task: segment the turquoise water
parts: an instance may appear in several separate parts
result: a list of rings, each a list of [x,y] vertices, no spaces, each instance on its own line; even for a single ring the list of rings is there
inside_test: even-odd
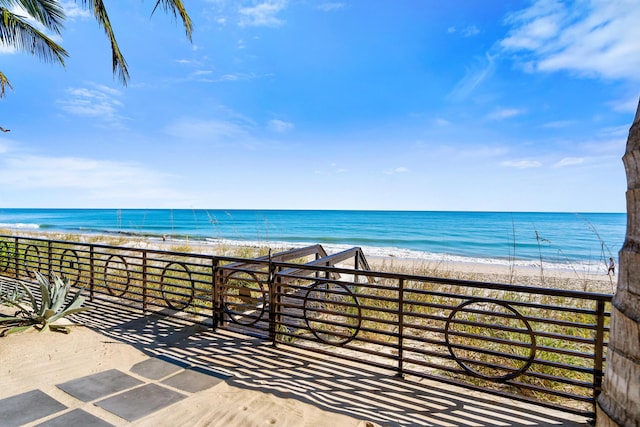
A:
[[[12,228],[17,235],[21,229],[90,233],[111,233],[143,235],[151,239],[159,239],[164,235],[173,240],[185,239],[232,244],[267,244],[278,247],[291,247],[314,243],[323,244],[331,253],[354,246],[361,246],[367,255],[387,255],[435,260],[449,260],[494,263],[511,263],[512,258],[522,265],[539,263],[541,256],[544,262],[573,267],[577,265],[603,265],[610,255],[616,258],[625,238],[626,213],[542,213],[466,212],[250,210],[180,210],[160,209],[156,210],[100,209],[0,209],[0,228]]]

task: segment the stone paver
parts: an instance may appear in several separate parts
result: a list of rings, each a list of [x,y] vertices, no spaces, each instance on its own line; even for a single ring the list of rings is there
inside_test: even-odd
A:
[[[87,402],[91,401],[143,384],[143,382],[131,376],[114,369],[113,369],[84,377],[61,384],[57,385],[57,387],[69,394],[82,401]]]
[[[134,421],[182,400],[187,396],[156,384],[148,384],[99,401],[94,404],[128,421]]]
[[[39,390],[34,390],[0,400],[0,426],[5,427],[17,427],[22,425],[56,413],[67,409],[67,407],[43,392]]]
[[[72,426],[85,427],[113,427],[115,426],[99,418],[80,409],[76,409],[69,412],[44,422],[36,425],[36,427],[68,427]]]
[[[223,378],[200,372],[195,369],[187,369],[162,381],[161,383],[187,392],[194,393],[207,389],[216,385],[224,380]]]
[[[143,377],[153,380],[158,380],[168,376],[174,374],[183,369],[181,366],[159,358],[150,358],[138,363],[132,367],[130,371]]]

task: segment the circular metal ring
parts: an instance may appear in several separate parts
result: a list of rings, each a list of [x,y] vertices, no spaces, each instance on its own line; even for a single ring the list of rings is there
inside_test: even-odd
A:
[[[535,358],[537,348],[535,334],[530,324],[526,318],[514,308],[510,305],[504,302],[480,299],[471,299],[463,302],[453,309],[448,317],[445,327],[445,341],[449,351],[455,361],[466,371],[472,375],[487,380],[498,382],[504,382],[515,378],[523,374],[531,365]],[[512,312],[520,322],[526,326],[531,342],[529,346],[529,356],[523,366],[506,375],[498,376],[492,376],[486,375],[475,370],[459,359],[455,353],[449,338],[449,331],[451,322],[454,316],[466,306],[478,303],[489,303],[498,305]],[[513,370],[510,368],[504,367],[505,370]]]
[[[104,282],[108,292],[113,296],[120,297],[124,295],[128,290],[130,283],[131,278],[131,274],[129,270],[127,261],[121,256],[117,255],[111,255],[105,263],[104,270]],[[124,272],[126,276],[123,276],[119,274],[113,274],[114,277],[119,278],[124,278],[126,277],[126,281],[122,283],[118,283],[124,288],[113,288],[110,283],[109,274],[109,264],[112,262],[117,262],[124,265]]]
[[[62,278],[66,278],[70,282],[72,286],[76,285],[79,279],[80,275],[80,269],[79,258],[77,252],[73,249],[65,249],[59,259],[59,273]],[[72,269],[75,272],[70,275],[65,275],[63,270],[65,266],[65,262],[68,268]]]
[[[342,284],[332,284],[344,291],[332,290],[327,301],[310,301],[310,296],[312,292],[319,292],[328,293],[328,287],[332,283],[322,282],[318,282],[309,287],[304,297],[303,308],[303,315],[309,329],[318,340],[325,343],[333,345],[345,345],[350,342],[356,337],[360,330],[362,321],[361,314],[361,308],[358,299],[349,288]],[[341,313],[319,313],[319,315],[324,315],[328,318],[322,320],[316,319],[310,319],[311,315],[319,310],[311,305],[319,302],[333,304],[347,309],[355,307],[357,310],[356,325],[332,325],[340,329],[349,331],[349,335],[337,334],[336,332],[326,331],[316,327],[313,322],[328,324],[328,322],[339,323],[337,320],[333,320],[328,317],[337,317],[347,318],[347,321],[355,319],[351,316],[345,316]],[[340,300],[332,300],[329,298],[343,298],[343,294],[347,298]],[[327,289],[316,289],[321,286],[325,286]],[[348,303],[345,299],[352,299]]]
[[[190,305],[194,296],[194,285],[192,279],[191,273],[185,264],[176,262],[171,262],[165,266],[162,272],[160,281],[161,283],[161,290],[163,299],[169,308],[179,311],[182,310]],[[189,296],[184,300],[185,295],[177,295],[176,289],[168,289],[171,287],[177,288],[177,290],[182,290],[186,288],[164,283],[166,278],[184,280],[183,279],[166,273],[177,272],[177,268],[171,266],[181,267],[187,275],[189,283]]]
[[[35,273],[31,270],[29,268],[28,260],[31,255],[29,255],[30,250],[33,250],[37,259],[37,266],[36,270],[41,270],[44,263],[43,264],[42,260],[40,256],[40,251],[38,247],[34,245],[28,245],[25,250],[24,255],[23,263],[24,269],[27,274],[27,276],[31,278],[35,278]]]
[[[263,318],[267,308],[267,293],[265,290],[263,282],[252,272],[245,272],[237,271],[228,275],[225,279],[223,286],[223,306],[225,312],[233,322],[246,326],[253,325]],[[230,279],[241,282],[238,286],[229,286]],[[242,275],[243,273],[251,277],[249,278],[233,277]],[[237,293],[230,293],[229,290],[237,290]],[[257,288],[249,286],[252,284],[257,284]]]
[[[9,258],[10,257],[9,252],[9,247],[6,241],[0,241],[0,271],[5,272],[8,268],[10,263]]]

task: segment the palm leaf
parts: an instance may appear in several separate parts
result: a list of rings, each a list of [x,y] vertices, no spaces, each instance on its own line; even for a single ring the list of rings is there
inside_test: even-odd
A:
[[[27,13],[36,20],[42,24],[48,29],[60,35],[66,16],[58,0],[17,0]]]
[[[18,50],[30,53],[37,56],[46,62],[57,62],[64,66],[65,57],[68,57],[68,53],[60,46],[35,27],[30,24],[22,17],[13,13],[6,8],[0,7],[0,42],[8,46],[11,46]]]
[[[8,79],[5,75],[5,74],[0,71],[0,98],[4,97],[5,95],[5,88],[7,87],[11,89],[13,89],[12,85]]]
[[[172,13],[175,19],[179,15],[184,25],[187,37],[191,42],[192,38],[193,24],[181,0],[157,0],[156,4],[153,9],[152,14],[155,13],[156,9],[161,5],[165,12]]]
[[[95,18],[99,26],[103,28],[111,45],[112,51],[112,65],[113,73],[118,76],[123,85],[126,85],[129,79],[128,67],[119,47],[105,7],[102,0],[81,0],[83,6],[92,11]]]

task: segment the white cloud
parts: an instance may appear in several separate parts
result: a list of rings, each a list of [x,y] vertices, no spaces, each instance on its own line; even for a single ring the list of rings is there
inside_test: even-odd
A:
[[[239,12],[241,16],[239,23],[240,26],[257,26],[276,27],[281,26],[284,22],[279,18],[276,15],[286,8],[286,0],[269,0],[251,7],[240,8]]]
[[[510,108],[499,108],[487,115],[487,118],[493,120],[501,120],[517,116],[523,114],[524,110],[520,109]]]
[[[327,12],[341,9],[345,7],[344,3],[337,2],[333,2],[331,3],[323,3],[317,6],[317,9]]]
[[[433,121],[435,125],[442,127],[451,125],[451,123],[450,121],[443,118],[435,118]]]
[[[278,119],[273,119],[275,120],[270,120],[268,123],[268,129],[275,132],[280,133],[284,133],[293,129],[294,128],[294,124],[290,122],[286,122]]]
[[[165,132],[173,136],[189,140],[206,140],[216,142],[230,141],[232,142],[245,140],[249,137],[249,133],[244,126],[235,122],[214,119],[210,120],[204,120],[189,118],[182,118],[169,125],[165,128]]]
[[[611,102],[609,104],[613,109],[615,111],[626,113],[634,113],[639,105],[639,98],[636,94],[623,99],[619,99]]]
[[[448,26],[447,32],[451,34],[456,32],[457,31],[455,26],[450,26],[449,28]]]
[[[472,25],[467,27],[462,30],[462,35],[465,37],[472,37],[479,34],[480,32],[480,30],[474,25]]]
[[[522,169],[537,168],[542,166],[542,162],[531,160],[514,160],[510,161],[505,161],[501,163],[502,166],[511,168]]]
[[[506,23],[512,27],[508,36],[500,42],[504,50],[526,55],[517,59],[525,69],[534,72],[568,71],[583,76],[616,79],[640,80],[640,28],[637,24],[640,20],[640,8],[635,1],[623,0],[602,1],[598,0],[560,2],[553,0],[537,0],[532,6],[509,16]]]
[[[103,161],[89,158],[69,157],[55,157],[24,155],[18,155],[0,159],[0,180],[12,190],[21,192],[40,191],[44,199],[48,198],[55,199],[62,207],[80,203],[86,206],[97,204],[103,206],[143,206],[160,201],[176,202],[184,200],[185,195],[172,189],[169,183],[169,176],[134,162]]]
[[[77,205],[103,207],[123,206],[132,207],[146,207],[153,205],[177,206],[194,197],[188,190],[177,191],[172,184],[175,177],[150,169],[143,165],[133,162],[108,161],[76,157],[55,157],[20,155],[5,159],[0,159],[0,184],[6,191],[15,191],[14,199],[18,199],[25,194],[30,194],[32,199],[28,202],[35,206],[43,203],[50,207],[52,203],[62,207]],[[41,194],[35,198],[33,194]]]
[[[386,170],[382,173],[389,175],[399,174],[406,173],[410,170],[409,169],[405,167],[401,166],[402,167],[397,167],[393,169],[387,170]]]
[[[461,99],[465,98],[473,92],[482,82],[493,74],[495,67],[494,57],[487,53],[484,58],[476,58],[475,66],[467,68],[464,78],[459,81],[449,96],[455,99]]]
[[[0,141],[0,154],[3,154],[9,152],[9,145]]]
[[[314,171],[314,174],[319,175],[327,176],[331,176],[344,173],[348,171],[347,169],[339,167],[340,166],[336,163],[331,163],[327,169],[318,169]]]
[[[576,121],[566,120],[558,120],[560,121],[555,121],[546,123],[541,126],[544,128],[559,129],[568,127],[574,124],[575,122]]]
[[[118,111],[123,105],[121,101],[117,98],[121,96],[121,92],[115,89],[102,85],[93,85],[93,88],[71,88],[67,89],[68,97],[63,100],[59,100],[58,103],[64,111],[73,115],[96,118],[114,125],[120,125],[123,118]]]
[[[553,165],[553,167],[558,168],[577,165],[580,164],[584,163],[585,159],[580,157],[567,157],[562,159]]]
[[[76,18],[87,19],[91,19],[92,15],[90,11],[86,9],[78,7],[77,3],[70,1],[62,2],[61,4],[64,10],[65,14],[68,19],[72,20]]]

